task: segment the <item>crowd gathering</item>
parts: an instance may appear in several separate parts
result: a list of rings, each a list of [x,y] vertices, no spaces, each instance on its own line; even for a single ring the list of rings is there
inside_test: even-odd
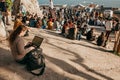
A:
[[[119,34],[120,28],[119,18],[106,17],[105,16],[103,13],[104,12],[98,12],[95,10],[91,11],[93,12],[88,12],[88,11],[84,9],[68,8],[59,8],[61,9],[49,8],[43,7],[43,17],[39,16],[38,15],[33,13],[28,13],[30,12],[26,11],[25,6],[21,2],[19,13],[15,15],[14,25],[13,28],[13,32],[10,34],[9,39],[11,50],[16,61],[21,63],[25,62],[26,58],[27,57],[24,57],[29,50],[27,52],[25,48],[24,50],[24,45],[25,45],[21,37],[22,36],[29,36],[29,30],[25,26],[41,29],[46,29],[53,30],[61,32],[60,34],[66,38],[74,40],[81,40],[82,36],[85,36],[87,41],[96,41],[96,43],[99,47],[100,46],[106,47],[106,46],[108,43],[110,34],[113,33],[115,34],[115,45]],[[6,0],[2,0],[1,4],[3,5],[1,9],[2,15],[2,19],[5,25],[10,25],[9,21],[8,23],[8,18],[6,14],[7,12],[7,6],[4,5],[4,1]],[[91,25],[104,27],[105,29],[105,31],[101,32],[102,33],[98,36],[96,36],[95,32],[95,28],[92,28],[90,27]],[[116,46],[114,46],[113,52],[114,51],[115,51]],[[15,54],[18,53],[22,55],[17,55]],[[17,48],[15,47],[16,45],[17,43]]]
[[[15,24],[18,23],[22,23],[30,27],[45,29],[54,30],[61,32],[62,33],[60,34],[69,39],[75,40],[79,40],[83,37],[81,36],[85,36],[87,40],[91,41],[95,41],[96,40],[97,45],[105,47],[108,42],[110,33],[115,33],[115,41],[117,41],[117,38],[119,34],[120,27],[119,23],[119,19],[118,18],[114,18],[109,16],[106,17],[102,12],[98,12],[95,10],[91,11],[93,12],[88,12],[88,11],[84,9],[80,10],[75,8],[62,8],[58,9],[52,8],[54,9],[48,8],[43,7],[43,18],[40,17],[35,14],[31,14],[27,12],[23,14],[18,14],[16,17]],[[105,28],[105,31],[104,31],[100,33],[102,34],[97,37],[95,33],[95,28],[91,28],[90,26],[100,26]],[[16,26],[17,25],[14,25],[14,29]],[[23,11],[25,11],[24,9]]]

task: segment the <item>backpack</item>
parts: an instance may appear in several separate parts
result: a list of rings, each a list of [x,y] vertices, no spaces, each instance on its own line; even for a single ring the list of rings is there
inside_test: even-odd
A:
[[[36,49],[34,49],[29,52],[30,54],[28,57],[27,63],[26,66],[27,70],[31,73],[37,76],[42,75],[44,73],[45,69],[45,59],[43,55],[42,56],[42,51],[38,48]]]

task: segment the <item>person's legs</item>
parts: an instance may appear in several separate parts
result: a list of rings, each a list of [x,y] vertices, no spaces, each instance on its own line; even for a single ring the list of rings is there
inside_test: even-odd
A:
[[[26,64],[29,59],[29,57],[31,54],[32,53],[27,53],[22,60],[19,61],[18,59],[16,62],[22,64]]]
[[[79,34],[76,35],[76,40],[78,40],[79,36]]]
[[[2,18],[4,25],[5,23],[5,16],[3,16]]]
[[[108,40],[109,36],[111,32],[112,31],[107,31],[106,34],[105,38],[106,36],[106,40]]]
[[[10,25],[8,15],[4,17],[6,17],[6,25]]]
[[[107,40],[108,37],[108,32],[107,30],[105,36]]]
[[[95,36],[92,36],[91,41],[94,41],[95,40]]]
[[[81,34],[78,34],[78,40],[82,39],[81,38]]]
[[[47,27],[43,26],[42,25],[42,29],[45,29]]]
[[[110,31],[106,31],[105,39],[106,37],[106,39],[104,43],[103,47],[107,47],[106,46],[110,33],[112,32]]]
[[[80,40],[82,35],[82,31],[80,31],[79,36],[79,40]]]

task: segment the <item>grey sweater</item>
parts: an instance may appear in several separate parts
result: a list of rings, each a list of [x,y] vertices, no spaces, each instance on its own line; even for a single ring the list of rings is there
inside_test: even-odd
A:
[[[10,48],[13,56],[15,60],[22,60],[27,53],[27,52],[31,51],[28,49],[24,49],[25,44],[24,43],[24,39],[23,41],[22,37],[18,36],[15,40],[11,46],[10,44]]]

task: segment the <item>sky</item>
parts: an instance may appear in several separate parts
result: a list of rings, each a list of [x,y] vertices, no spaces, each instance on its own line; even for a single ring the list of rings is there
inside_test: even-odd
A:
[[[120,9],[120,0],[53,0],[54,4],[64,4],[73,5],[82,4],[89,3],[87,4],[92,3],[93,3],[101,5],[103,5],[111,7],[119,7]],[[49,4],[49,0],[38,0],[40,4]]]

